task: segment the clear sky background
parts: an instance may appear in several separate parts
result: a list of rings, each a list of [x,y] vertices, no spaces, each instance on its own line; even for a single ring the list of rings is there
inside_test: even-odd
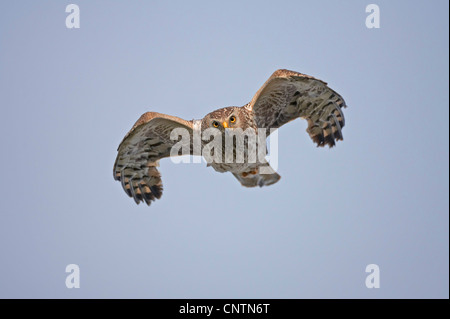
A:
[[[67,29],[65,25],[67,1],[0,1],[0,102],[1,108],[0,297],[81,298],[131,297],[146,298],[449,298],[449,24],[448,1],[80,1],[81,29]],[[151,110],[190,119],[199,118],[219,107],[246,104],[274,70],[286,68],[319,77],[342,95],[346,101],[344,139],[333,150],[316,148],[305,131],[307,122],[298,120],[279,130],[279,174],[283,177],[275,186],[253,189],[243,188],[231,174],[220,174],[202,164],[173,164],[168,158],[160,163],[164,186],[163,198],[150,206],[134,204],[111,175],[118,144],[140,115]],[[66,289],[65,266],[74,263],[81,269],[81,289]],[[380,289],[365,288],[365,266],[374,263],[381,267]],[[372,2],[380,5],[381,29],[367,29],[365,7]]]

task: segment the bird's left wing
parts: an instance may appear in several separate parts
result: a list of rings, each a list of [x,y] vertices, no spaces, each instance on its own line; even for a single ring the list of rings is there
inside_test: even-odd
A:
[[[170,139],[171,132],[175,129],[179,128],[184,129],[188,132],[190,139],[189,148],[192,155],[192,149],[193,121],[186,121],[180,118],[164,114],[153,112],[147,112],[140,117],[133,127],[126,135],[118,148],[118,154],[114,165],[113,172],[115,180],[121,181],[123,188],[128,195],[134,199],[137,204],[144,202],[148,205],[153,201],[160,198],[162,194],[162,185],[160,173],[156,168],[160,159],[166,157],[170,156],[172,146],[179,141]]]
[[[343,140],[342,129],[345,123],[344,117],[342,109],[346,107],[344,99],[336,92],[327,86],[327,83],[310,76],[289,70],[280,69],[274,72],[271,76],[255,95],[250,103],[245,107],[252,112],[255,122],[259,128],[277,128],[299,117],[304,118],[308,121],[308,126],[307,131],[312,139],[319,146],[329,145],[331,147],[335,145],[335,140]]]

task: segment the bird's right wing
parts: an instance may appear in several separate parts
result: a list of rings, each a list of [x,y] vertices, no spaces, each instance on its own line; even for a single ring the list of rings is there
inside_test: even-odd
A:
[[[190,139],[190,154],[192,154],[193,121],[186,121],[180,118],[154,112],[147,112],[141,116],[124,138],[118,148],[118,154],[113,169],[114,179],[120,181],[125,192],[134,199],[137,204],[144,202],[148,205],[153,201],[160,198],[162,194],[162,183],[160,174],[156,167],[160,159],[171,155],[171,147],[179,141],[170,139],[171,132],[175,129],[180,128],[188,132]]]

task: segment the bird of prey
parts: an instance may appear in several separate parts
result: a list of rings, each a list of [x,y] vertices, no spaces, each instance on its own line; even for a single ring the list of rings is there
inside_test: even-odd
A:
[[[113,170],[114,179],[120,182],[127,195],[133,198],[136,203],[144,202],[148,205],[162,196],[162,185],[161,176],[158,170],[159,160],[172,155],[171,150],[178,140],[171,138],[171,132],[175,129],[184,129],[192,139],[188,145],[188,154],[195,155],[203,154],[194,151],[193,135],[197,132],[205,132],[208,128],[224,133],[234,129],[251,130],[258,134],[263,128],[270,134],[270,130],[276,129],[297,118],[306,119],[308,123],[307,132],[313,141],[320,147],[326,146],[333,147],[338,140],[343,140],[342,129],[345,123],[342,109],[346,107],[344,99],[336,92],[327,86],[327,83],[308,75],[283,69],[274,72],[253,97],[249,103],[241,107],[227,107],[216,110],[206,115],[203,119],[187,121],[177,117],[154,112],[144,113],[125,136],[118,148],[118,153]],[[245,187],[266,186],[276,183],[281,177],[273,170],[262,174],[259,169],[269,164],[263,160],[259,160],[255,162],[227,163],[220,161],[214,161],[208,164],[219,172],[231,172]],[[205,148],[206,141],[202,139],[199,148]],[[232,147],[237,148],[234,141]]]

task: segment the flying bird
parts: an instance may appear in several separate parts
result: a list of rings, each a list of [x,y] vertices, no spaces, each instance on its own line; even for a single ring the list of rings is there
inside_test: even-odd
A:
[[[178,141],[171,139],[171,132],[175,129],[184,129],[191,138],[188,146],[188,154],[195,155],[203,154],[194,151],[193,135],[198,131],[202,133],[209,129],[215,129],[223,133],[234,129],[251,130],[258,134],[262,128],[268,133],[297,118],[306,119],[308,123],[307,132],[311,138],[319,147],[328,146],[333,147],[338,140],[343,140],[342,129],[345,124],[342,109],[346,107],[344,99],[336,92],[327,86],[326,82],[298,72],[281,69],[274,72],[253,97],[249,103],[241,107],[226,107],[207,114],[203,119],[187,121],[177,117],[154,112],[144,113],[125,136],[118,148],[118,153],[113,170],[114,179],[120,182],[127,195],[133,198],[136,203],[144,202],[149,206],[153,200],[161,198],[163,190],[161,176],[158,170],[159,160],[174,155],[170,151]],[[240,163],[229,163],[222,161],[214,161],[208,164],[219,172],[231,172],[245,187],[266,186],[276,183],[281,177],[263,160],[248,162],[248,151],[245,151],[247,161]],[[234,155],[237,151],[236,142],[232,144]],[[261,167],[269,168],[264,174],[259,171]],[[202,139],[201,149],[208,143]]]

